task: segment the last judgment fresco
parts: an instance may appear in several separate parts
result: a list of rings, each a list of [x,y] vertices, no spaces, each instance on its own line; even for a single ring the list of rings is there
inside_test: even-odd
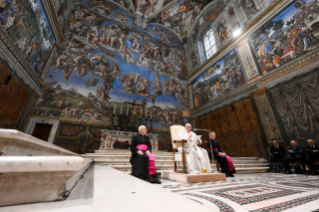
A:
[[[116,4],[107,1],[77,0],[75,6],[75,10],[71,16],[69,24],[64,33],[65,42],[59,46],[53,63],[49,69],[39,101],[35,110],[34,115],[73,121],[110,124],[112,115],[130,117],[130,122],[134,123],[141,118],[152,119],[154,127],[163,128],[172,123],[178,123],[185,122],[189,115],[187,110],[188,104],[187,85],[185,80],[186,66],[185,55],[181,41],[175,34],[164,27],[156,24],[150,25],[146,30],[134,26],[132,19],[128,13]]]

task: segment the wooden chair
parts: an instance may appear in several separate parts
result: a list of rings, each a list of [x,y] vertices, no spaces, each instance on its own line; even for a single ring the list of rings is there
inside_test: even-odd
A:
[[[185,153],[184,148],[185,143],[187,143],[187,140],[178,140],[179,132],[180,134],[181,130],[184,130],[184,126],[178,125],[171,125],[170,128],[171,138],[173,151],[174,167],[174,172],[182,173],[186,174],[187,173],[186,164],[186,157]],[[183,170],[182,171],[178,171],[177,168],[177,162],[182,162],[183,168]],[[182,147],[182,152],[176,152],[176,149],[180,148],[178,147]]]
[[[202,148],[204,148],[206,150],[210,149],[209,148],[209,144],[207,140],[203,140],[202,144]],[[214,162],[215,160],[216,169],[219,173],[220,171],[219,164],[217,160],[215,158]],[[213,160],[210,160],[211,165],[213,162]]]
[[[220,171],[219,164],[217,160],[215,158],[214,162],[215,160],[216,169],[219,173]],[[211,163],[213,163],[213,160],[210,160]]]

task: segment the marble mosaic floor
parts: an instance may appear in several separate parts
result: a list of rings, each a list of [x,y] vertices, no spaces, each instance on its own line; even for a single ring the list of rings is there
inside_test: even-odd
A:
[[[212,182],[206,183],[184,184],[174,181],[162,180],[163,183],[161,187],[188,198],[198,203],[222,212],[245,212],[249,211],[256,212],[276,212],[280,211],[291,212],[306,212],[319,211],[319,176],[290,175],[267,173],[262,173],[258,174],[238,174],[233,178],[229,178],[225,181]]]

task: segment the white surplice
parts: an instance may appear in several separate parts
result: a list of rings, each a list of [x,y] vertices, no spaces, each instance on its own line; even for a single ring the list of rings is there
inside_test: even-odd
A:
[[[179,133],[178,140],[187,140],[187,144],[184,145],[186,156],[188,172],[192,174],[197,173],[207,173],[205,172],[211,173],[211,167],[210,162],[207,151],[197,145],[196,136],[196,134],[192,131],[188,133],[185,128],[184,130],[183,130]],[[179,147],[177,151],[182,152],[182,147]],[[193,136],[189,139],[188,139],[191,134]],[[199,139],[201,145],[202,142],[201,139]]]

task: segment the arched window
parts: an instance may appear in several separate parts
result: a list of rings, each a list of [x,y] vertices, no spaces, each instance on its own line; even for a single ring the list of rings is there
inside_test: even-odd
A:
[[[207,59],[211,57],[217,50],[214,36],[213,31],[212,29],[211,29],[207,31],[203,39],[204,49],[205,49],[206,57]]]

